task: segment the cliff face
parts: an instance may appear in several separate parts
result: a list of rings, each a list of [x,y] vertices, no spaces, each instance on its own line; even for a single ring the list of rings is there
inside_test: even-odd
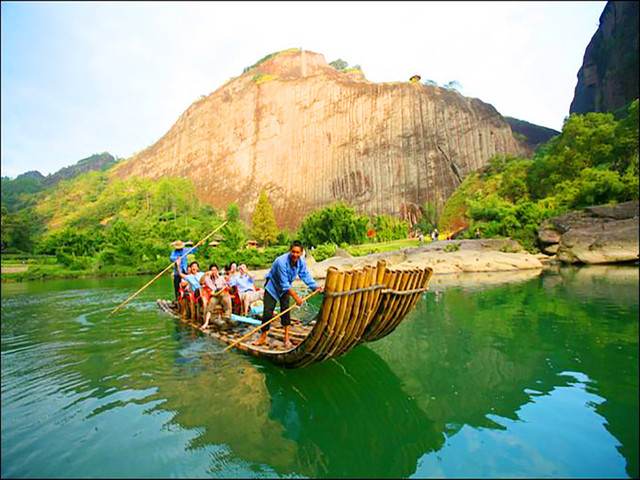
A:
[[[272,57],[190,106],[167,133],[152,146],[113,168],[116,176],[134,175],[144,177],[181,176],[193,179],[200,199],[222,209],[231,202],[239,203],[241,218],[249,221],[262,189],[267,191],[280,227],[295,228],[309,211],[339,200],[355,205],[360,213],[399,215],[424,202],[445,201],[468,173],[484,166],[495,153],[528,153],[514,138],[508,124],[492,106],[439,87],[405,83],[374,83],[366,81],[362,72],[343,73],[328,65],[321,54],[297,50],[283,52]]]
[[[639,94],[638,73],[638,1],[609,1],[601,15],[598,29],[592,38],[585,52],[583,64],[578,73],[578,81],[570,108],[570,113],[604,112],[617,110],[637,98]]]

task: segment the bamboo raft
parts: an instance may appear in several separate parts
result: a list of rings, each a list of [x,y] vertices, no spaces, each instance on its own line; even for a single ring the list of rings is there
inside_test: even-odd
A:
[[[277,320],[270,327],[268,344],[264,346],[254,346],[252,337],[238,344],[236,348],[246,353],[261,357],[288,368],[297,368],[343,355],[360,344],[381,339],[394,331],[417,302],[426,289],[434,271],[429,267],[399,268],[388,268],[383,260],[376,265],[344,271],[329,266],[325,283],[323,303],[315,319],[308,323],[292,318],[290,330],[291,348],[286,349],[283,342],[284,330]],[[254,325],[238,324],[227,330],[212,329],[205,332],[229,345],[235,342],[252,329]],[[179,316],[166,300],[157,300],[160,308],[198,329],[196,321]]]

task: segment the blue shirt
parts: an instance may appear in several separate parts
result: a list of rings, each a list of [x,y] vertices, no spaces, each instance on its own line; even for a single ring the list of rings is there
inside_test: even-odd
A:
[[[227,285],[232,286],[237,286],[238,290],[240,293],[251,290],[254,290],[254,280],[250,275],[246,274],[244,275],[240,274],[231,278]]]
[[[299,258],[296,265],[292,266],[290,262],[290,253],[286,253],[276,258],[271,267],[270,272],[266,275],[269,279],[265,289],[272,297],[277,300],[292,287],[293,282],[297,276],[310,288],[314,290],[317,288],[317,283],[308,271],[306,264],[303,258]]]
[[[182,258],[180,263],[181,269],[181,273],[186,273],[188,264],[188,261],[186,253],[195,254],[198,248],[182,249],[174,249],[171,253],[169,258],[171,262],[175,262],[180,256],[184,254],[183,258]],[[174,264],[174,274],[178,275],[177,270]]]
[[[200,280],[201,278],[204,274],[205,273],[200,271],[195,274],[192,274],[186,275],[185,280],[188,281],[191,287],[194,292],[198,289],[200,288]]]

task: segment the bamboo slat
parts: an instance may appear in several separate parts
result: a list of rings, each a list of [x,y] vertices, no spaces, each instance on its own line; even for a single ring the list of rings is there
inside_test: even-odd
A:
[[[335,323],[327,336],[323,339],[322,343],[317,346],[318,354],[317,360],[320,361],[328,359],[328,354],[332,349],[334,344],[336,344],[344,334],[343,329],[345,322],[345,313],[349,304],[351,304],[353,300],[353,295],[346,295],[348,296],[340,297],[342,301],[335,317]],[[354,275],[352,271],[348,271],[344,273],[344,281],[342,291],[346,291],[351,289],[352,280]]]
[[[380,290],[373,292],[369,299],[369,303],[366,309],[369,312],[366,320],[358,331],[354,340],[355,343],[350,346],[352,348],[359,343],[364,342],[363,337],[369,326],[375,317],[382,301],[382,294]],[[377,264],[375,274],[375,284],[383,284],[387,275],[388,270],[384,261],[379,261]],[[384,285],[388,285],[386,282]]]
[[[404,319],[404,318],[415,305],[423,293],[415,293],[411,295],[410,301],[403,312],[400,313],[394,323],[380,333],[376,339],[379,339],[393,332]],[[433,274],[433,270],[430,268],[425,268],[420,272],[419,281],[415,288],[426,288],[427,285]]]
[[[328,327],[334,303],[340,298],[325,295],[323,301],[316,323],[310,335],[298,347],[295,351],[288,354],[281,360],[284,362],[301,362],[305,364],[313,362],[315,356],[313,352],[315,346]],[[324,290],[329,293],[337,291],[341,291],[341,280],[343,276],[336,267],[330,266],[327,271]],[[306,357],[307,362],[303,361]]]
[[[384,332],[393,330],[401,322],[405,315],[408,307],[414,296],[419,294],[415,293],[410,295],[398,295],[398,300],[396,305],[391,310],[388,317],[385,322],[375,334],[374,338],[371,340],[376,340],[384,336]],[[410,290],[418,288],[421,278],[420,279],[421,270],[411,270],[405,287],[401,290]]]
[[[371,323],[369,331],[365,333],[365,340],[368,341],[375,339],[378,333],[386,323],[394,307],[398,301],[398,296],[390,293],[383,293],[385,297],[378,312],[373,322]],[[406,284],[407,278],[407,272],[400,270],[394,270],[390,273],[393,275],[391,282],[386,284],[393,290],[402,290]]]
[[[384,315],[392,298],[390,294],[380,292],[379,297],[379,304],[364,332],[362,337],[364,341],[368,341],[370,333],[376,330],[378,324]],[[391,288],[397,288],[400,278],[396,270],[391,270],[387,268],[385,271],[382,284]]]
[[[364,292],[358,292],[351,296],[351,301],[347,303],[345,310],[342,324],[340,327],[340,333],[331,346],[326,358],[332,358],[336,353],[343,349],[348,341],[349,335],[358,321],[360,316],[360,313],[356,305],[360,303],[360,300]],[[357,289],[362,288],[365,275],[365,271],[361,269],[355,271],[351,283],[351,289]]]
[[[336,356],[344,353],[349,350],[354,341],[355,335],[360,327],[366,320],[368,312],[363,308],[366,304],[367,299],[371,292],[367,291],[356,296],[353,307],[352,320],[349,325],[345,334],[345,337],[336,354]],[[365,266],[356,284],[356,288],[369,287],[373,285],[372,281],[374,277],[374,267],[370,266]]]

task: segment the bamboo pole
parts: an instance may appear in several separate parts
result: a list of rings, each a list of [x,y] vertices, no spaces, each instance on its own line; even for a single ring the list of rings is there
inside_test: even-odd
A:
[[[375,322],[367,336],[367,341],[372,341],[378,338],[379,332],[383,330],[394,314],[399,302],[399,296],[389,292],[388,297],[388,301],[385,305],[383,310],[378,316]],[[406,290],[406,285],[410,277],[410,272],[403,268],[395,269],[396,274],[395,281],[391,289],[401,291]]]
[[[386,323],[377,333],[377,338],[381,338],[395,329],[403,319],[407,312],[407,309],[413,297],[418,294],[414,293],[409,295],[399,295],[398,303],[396,304],[391,316]],[[418,285],[422,271],[418,269],[419,270],[413,270],[409,272],[409,277],[405,286],[402,290],[404,291],[411,290],[418,287]]]
[[[112,315],[146,288],[173,266],[175,264],[175,260],[157,275],[149,282],[127,299],[118,306],[107,315],[108,318]],[[190,253],[221,228],[228,222],[225,221],[205,237],[192,247],[185,253],[179,257],[176,261],[180,261],[184,257]]]
[[[365,315],[359,325],[352,342],[348,347],[349,349],[353,348],[358,344],[365,330],[375,315],[380,305],[380,290],[376,290],[371,292],[368,292],[369,296],[365,296],[363,312]],[[379,260],[373,270],[371,284],[374,285],[382,285],[384,280],[385,274],[387,270],[385,261]]]
[[[349,349],[349,345],[352,343],[353,337],[366,313],[363,308],[365,295],[369,294],[370,292],[355,293],[355,296],[353,306],[349,317],[349,321],[346,326],[344,338],[335,355],[336,356],[343,354]],[[366,266],[356,278],[355,289],[358,289],[371,286],[371,282],[373,267],[371,266]]]
[[[296,352],[302,348],[303,350],[299,358],[293,362],[296,368],[315,362],[315,346],[324,335],[324,331],[329,324],[330,314],[334,303],[337,298],[332,296],[325,295],[321,309],[318,315],[316,324],[310,333],[304,341],[295,351]],[[338,280],[344,277],[335,266],[328,267],[325,283],[325,293],[335,292],[337,289]]]
[[[324,351],[324,347],[329,339],[332,337],[336,323],[337,316],[345,299],[344,295],[334,298],[334,299],[329,316],[328,315],[327,323],[322,333],[317,342],[313,346],[313,353],[317,356],[322,355]],[[347,271],[339,271],[334,291],[337,293],[345,290],[344,286],[346,279]]]
[[[340,339],[340,335],[344,333],[342,328],[345,310],[350,302],[352,295],[341,296],[339,309],[334,308],[334,314],[328,328],[324,333],[328,333],[321,344],[316,346],[319,361],[327,359],[331,348]],[[349,270],[344,273],[344,282],[342,287],[342,291],[346,291],[350,290],[354,274],[354,270]]]
[[[278,314],[268,321],[256,327],[248,333],[235,342],[226,347],[224,351],[227,351],[238,344],[242,342],[242,341],[250,336],[258,330],[271,323],[275,320],[280,317],[284,314],[290,311],[299,305],[295,304]],[[301,304],[319,292],[317,289],[310,294],[303,298]]]
[[[392,299],[392,295],[388,293],[380,294],[381,299],[378,308],[369,322],[362,336],[365,341],[369,341],[373,338],[373,334],[378,328],[380,323],[385,317],[388,310],[388,307]],[[385,268],[384,278],[382,284],[386,286],[387,288],[396,289],[400,280],[400,271],[393,269]]]
[[[406,300],[407,295],[393,295],[393,297],[388,307],[388,311],[383,322],[380,322],[378,327],[375,332],[374,340],[380,338],[380,333],[385,330],[388,326],[394,322],[402,308]],[[412,283],[413,272],[410,270],[404,270],[401,275],[401,280],[399,286],[394,290],[403,291],[409,290]]]
[[[409,298],[406,306],[403,311],[401,311],[396,319],[378,334],[376,339],[380,339],[394,331],[404,319],[404,318],[411,310],[415,305],[421,296],[421,292],[417,292],[408,296]],[[428,268],[420,272],[419,278],[415,285],[410,288],[406,290],[417,288],[424,288],[427,284],[431,276],[432,270]]]
[[[354,306],[363,293],[355,293],[347,296],[348,300],[345,309],[342,321],[338,328],[339,335],[336,335],[333,343],[327,347],[329,348],[326,358],[331,358],[345,346],[348,340],[348,335],[354,324],[357,321],[358,313]],[[351,281],[350,289],[357,289],[362,287],[362,280],[364,277],[364,270],[360,269],[355,270]]]

